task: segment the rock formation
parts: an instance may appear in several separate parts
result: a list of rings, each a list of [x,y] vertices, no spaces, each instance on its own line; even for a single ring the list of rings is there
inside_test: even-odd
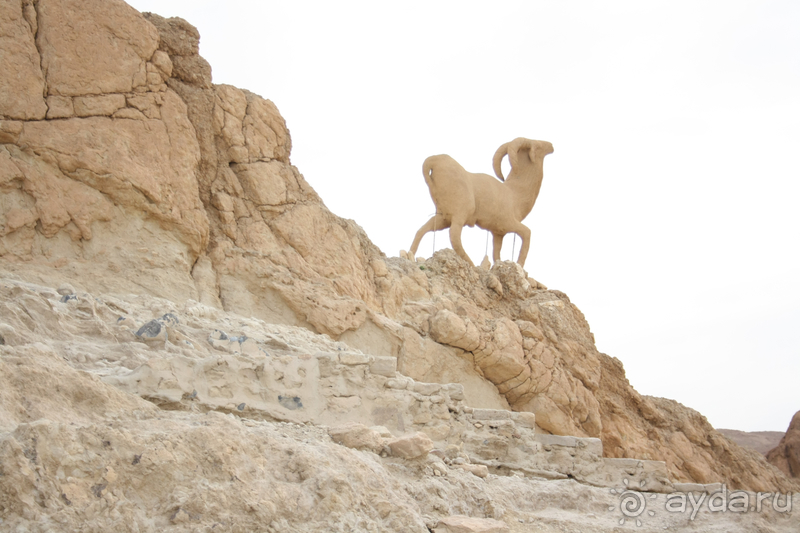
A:
[[[199,32],[184,20],[139,13],[119,0],[10,0],[0,10],[1,71],[0,84],[0,448],[0,524],[21,530],[74,529],[79,523],[110,530],[226,528],[281,530],[455,530],[461,515],[504,521],[511,529],[535,522],[543,531],[558,530],[541,514],[548,506],[571,510],[559,517],[581,529],[610,530],[595,518],[608,510],[608,487],[634,481],[655,494],[683,486],[709,491],[716,482],[750,490],[791,491],[799,487],[755,452],[740,448],[713,429],[702,415],[673,401],[639,395],[627,381],[621,362],[597,351],[585,317],[563,292],[545,289],[513,262],[499,262],[489,270],[474,268],[448,249],[423,262],[384,256],[356,223],[334,216],[290,161],[291,136],[274,103],[250,92],[211,82],[211,68],[198,54]],[[753,529],[767,518],[747,514]],[[658,525],[675,527],[668,516]]]
[[[787,475],[794,478],[800,478],[800,410],[793,417],[786,433],[775,448],[771,450],[767,453],[767,460]]]

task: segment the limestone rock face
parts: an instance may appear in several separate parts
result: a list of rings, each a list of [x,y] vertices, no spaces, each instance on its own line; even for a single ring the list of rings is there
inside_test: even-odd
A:
[[[0,116],[19,120],[42,119],[47,111],[45,100],[45,84],[35,40],[37,28],[36,14],[31,3],[20,0],[8,0],[0,4],[0,50],[4,51],[0,59],[0,70],[3,74],[0,78]]]
[[[158,46],[158,33],[137,12],[121,0],[39,0],[34,4],[38,20],[37,45],[40,51],[42,68],[46,77],[48,95],[71,96],[98,95],[116,93],[128,93],[147,84],[146,64]]]
[[[800,411],[794,415],[787,431],[777,446],[767,453],[767,460],[778,468],[788,476],[795,478],[800,478]]]
[[[499,412],[510,409],[531,415],[526,424],[545,434],[601,439],[606,459],[664,461],[662,478],[704,484],[718,482],[754,490],[782,490],[795,485],[756,454],[740,448],[717,433],[700,414],[669,400],[641,396],[629,385],[620,361],[598,352],[585,317],[563,292],[545,289],[517,264],[500,262],[489,269],[474,268],[448,249],[423,262],[384,256],[356,223],[332,214],[290,159],[291,135],[275,104],[247,90],[213,84],[211,67],[199,54],[199,32],[185,20],[138,13],[119,0],[12,0],[1,7],[2,70],[16,75],[0,77],[0,269],[15,284],[0,317],[0,346],[14,346],[10,358],[32,349],[34,364],[48,368],[58,360],[31,346],[58,335],[62,306],[75,302],[87,322],[69,325],[89,337],[108,334],[109,323],[125,329],[125,370],[143,378],[138,382],[107,375],[106,389],[128,394],[113,407],[128,413],[132,436],[121,436],[123,453],[137,455],[174,433],[204,441],[203,421],[190,417],[156,423],[152,433],[130,412],[152,413],[141,406],[187,407],[246,416],[255,411],[271,418],[307,424],[314,418],[295,418],[313,405],[334,418],[355,412],[403,439],[417,423],[432,442],[445,442],[455,426],[446,401]],[[164,321],[163,337],[137,338],[133,334],[145,324],[171,312],[171,307],[183,309],[198,320],[224,316],[301,328],[333,354],[345,348],[362,351],[321,358],[264,362],[266,352],[291,348],[279,338],[222,335],[223,324],[197,338]],[[100,425],[85,431],[63,425],[70,416],[28,428],[46,415],[30,407],[24,421],[10,411],[3,415],[14,441],[103,439]],[[474,444],[485,464],[455,469],[473,484],[475,476],[510,468],[507,459],[524,453],[501,439],[476,438]],[[238,428],[219,445],[220,456],[239,446],[263,456],[260,438],[269,434],[269,453],[286,450],[277,431]],[[162,502],[170,522],[190,523],[197,511],[188,500],[204,496],[183,484]],[[130,299],[103,308],[89,294],[159,297],[151,317],[129,317]],[[99,373],[104,365],[75,331],[69,367]],[[412,437],[393,459],[423,462],[436,451],[421,437]],[[367,370],[398,398],[360,399],[350,387],[365,383]],[[292,481],[309,475],[303,464],[322,460],[332,434],[320,429],[321,448],[298,463],[285,459]],[[355,443],[352,454],[379,450],[378,429],[340,434]],[[22,289],[25,283],[45,287],[73,286],[63,302],[45,302]],[[89,502],[87,490],[112,480],[80,478],[62,492],[69,501]],[[298,392],[314,367],[326,389],[310,405]],[[74,392],[62,398],[88,424],[99,424]],[[411,512],[396,528],[412,531],[435,526]],[[401,515],[411,503],[401,498],[375,512]],[[508,419],[488,428],[520,441]],[[7,444],[8,460],[26,462],[19,444]],[[174,459],[167,448],[149,467],[154,472]],[[219,483],[250,467],[231,461]],[[33,462],[17,481],[23,487],[35,482]],[[258,502],[249,502],[274,521],[286,519]],[[338,456],[338,472],[347,472],[353,455]],[[201,459],[183,448],[178,459],[192,465]],[[301,499],[296,491],[283,488],[281,502]],[[148,350],[162,350],[170,355],[150,360]],[[61,494],[47,492],[43,501],[60,501]],[[215,419],[208,424],[218,431],[228,423]],[[334,476],[319,483],[340,486]],[[8,405],[26,404],[20,395]]]

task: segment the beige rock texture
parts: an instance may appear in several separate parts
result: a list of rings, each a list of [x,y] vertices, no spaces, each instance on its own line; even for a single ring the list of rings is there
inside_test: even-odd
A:
[[[664,462],[604,458],[599,439],[538,434],[532,414],[498,409],[476,409],[464,404],[464,385],[419,382],[396,372],[389,378],[379,358],[300,327],[272,324],[189,300],[181,304],[149,295],[117,296],[87,293],[63,283],[56,288],[24,282],[2,269],[0,283],[0,526],[7,531],[191,531],[221,528],[250,531],[426,531],[445,528],[507,527],[510,532],[619,531],[620,509],[612,488],[638,486],[653,507],[663,509],[667,495],[676,488],[712,493],[719,485],[680,486],[669,481]],[[795,531],[797,522],[784,513],[725,514],[702,511],[692,521],[686,514],[659,513],[641,531]],[[156,316],[168,327],[168,336],[154,343],[138,332]]]
[[[716,429],[723,435],[740,446],[751,448],[766,456],[769,451],[776,447],[784,436],[786,432],[772,431],[763,431],[747,432],[738,430],[726,429]]]
[[[498,520],[477,518],[460,515],[456,515],[440,520],[438,526],[434,529],[434,533],[507,533],[509,530],[505,523]]]
[[[0,117],[11,119],[30,120],[43,119],[48,109],[45,99],[45,81],[40,64],[35,38],[37,27],[36,15],[31,4],[22,0],[7,0],[0,5],[0,49],[2,53],[0,60]]]
[[[518,138],[500,146],[493,157],[493,168],[499,181],[486,174],[468,172],[449,155],[438,155],[427,158],[423,164],[423,175],[436,208],[436,214],[418,230],[409,251],[412,257],[416,252],[421,240],[426,233],[449,228],[451,245],[458,255],[472,266],[472,262],[461,245],[461,233],[464,225],[471,227],[477,225],[493,234],[493,257],[495,264],[499,261],[503,238],[508,233],[517,233],[522,239],[517,263],[524,265],[530,245],[531,232],[522,222],[532,209],[539,194],[543,177],[543,161],[545,156],[553,152],[553,145],[548,142]],[[507,154],[512,169],[507,179],[502,176],[501,161]]]
[[[767,453],[767,460],[787,475],[793,478],[800,478],[800,411],[793,416],[787,431],[776,447],[771,450]]]
[[[797,491],[799,486],[757,453],[738,446],[713,429],[700,414],[673,401],[639,395],[627,381],[621,362],[597,351],[586,318],[562,291],[548,290],[515,263],[495,261],[490,269],[475,268],[451,249],[424,261],[383,255],[356,223],[332,214],[290,160],[291,136],[274,103],[246,90],[212,83],[211,66],[199,56],[199,32],[185,20],[139,13],[118,0],[22,0],[3,3],[1,69],[18,75],[0,81],[0,530],[202,531],[219,527],[233,531],[427,531],[454,515],[503,521],[511,531],[614,531],[619,525],[609,490],[630,483],[654,495],[654,505],[683,483],[708,492],[721,483],[752,491]],[[776,512],[739,515],[658,515],[651,529],[796,531],[790,516]],[[531,155],[514,140],[506,147],[514,168]]]

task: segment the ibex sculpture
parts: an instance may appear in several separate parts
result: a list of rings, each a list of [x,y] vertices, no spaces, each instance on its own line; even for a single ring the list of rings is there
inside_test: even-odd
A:
[[[503,238],[508,233],[518,233],[522,241],[517,262],[523,267],[529,250],[531,230],[520,222],[531,212],[539,193],[543,177],[543,158],[555,150],[550,142],[517,138],[499,147],[493,158],[493,168],[500,181],[487,174],[468,172],[449,155],[437,155],[429,157],[423,162],[423,174],[436,208],[436,214],[419,229],[409,251],[409,257],[414,256],[422,238],[427,232],[450,228],[450,240],[455,251],[465,260],[474,266],[462,246],[461,235],[463,226],[478,226],[493,234],[493,261],[499,262]],[[501,161],[508,154],[511,170],[506,180],[502,175]]]

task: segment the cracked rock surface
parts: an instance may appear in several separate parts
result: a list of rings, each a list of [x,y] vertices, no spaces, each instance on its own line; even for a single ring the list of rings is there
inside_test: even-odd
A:
[[[543,498],[538,488],[586,495],[585,513],[601,513],[600,489],[568,480],[544,482],[500,474],[533,472],[557,480],[568,470],[544,471],[536,461],[526,466],[504,442],[528,441],[518,419],[494,426],[477,420],[468,431],[497,433],[480,453],[442,457],[437,466],[410,466],[384,450],[384,442],[421,431],[444,451],[456,442],[450,432],[470,418],[456,406],[532,415],[535,434],[599,439],[606,460],[662,462],[670,482],[773,491],[797,491],[797,484],[754,452],[737,446],[713,429],[701,414],[670,400],[639,395],[627,380],[620,360],[598,352],[586,318],[562,291],[548,289],[512,262],[474,269],[447,249],[424,262],[385,256],[356,223],[331,213],[291,160],[291,135],[275,104],[247,90],[213,83],[211,67],[199,54],[199,32],[185,20],[139,13],[120,0],[8,0],[0,8],[0,73],[0,110],[0,271],[4,280],[0,305],[0,348],[3,358],[3,471],[0,507],[20,524],[42,520],[96,520],[97,528],[132,520],[143,529],[219,523],[307,528],[318,518],[306,509],[320,501],[271,483],[312,480],[345,529],[352,528],[437,528],[433,517],[477,513],[500,520],[488,494],[502,494],[498,509],[534,509],[520,498]],[[362,423],[366,450],[339,449],[318,425]],[[291,451],[250,494],[234,480],[263,467],[259,454]],[[145,464],[164,478],[140,489],[160,496],[144,503],[125,494],[136,483],[135,466]],[[355,385],[383,380],[404,408],[392,412],[383,392],[372,398],[353,393]],[[335,458],[330,479],[295,472],[292,454],[324,468],[329,451]],[[248,451],[205,461],[192,439],[214,448]],[[388,496],[381,500],[357,494],[370,487],[368,469],[387,477],[375,485]],[[200,469],[219,486],[205,494],[190,473]],[[460,385],[462,398],[434,391],[449,384]],[[307,517],[306,525],[294,525],[284,505]],[[439,486],[448,475],[457,477],[454,493]],[[237,494],[235,511],[223,504],[230,490]],[[153,503],[161,518],[151,520],[142,509]],[[154,465],[142,449],[161,449]],[[363,468],[363,477],[349,480],[347,472]],[[204,442],[210,426],[220,440]],[[427,449],[423,442],[396,449]],[[409,431],[398,429],[398,411]],[[329,361],[317,353],[339,354]],[[113,425],[115,439],[103,437]]]

